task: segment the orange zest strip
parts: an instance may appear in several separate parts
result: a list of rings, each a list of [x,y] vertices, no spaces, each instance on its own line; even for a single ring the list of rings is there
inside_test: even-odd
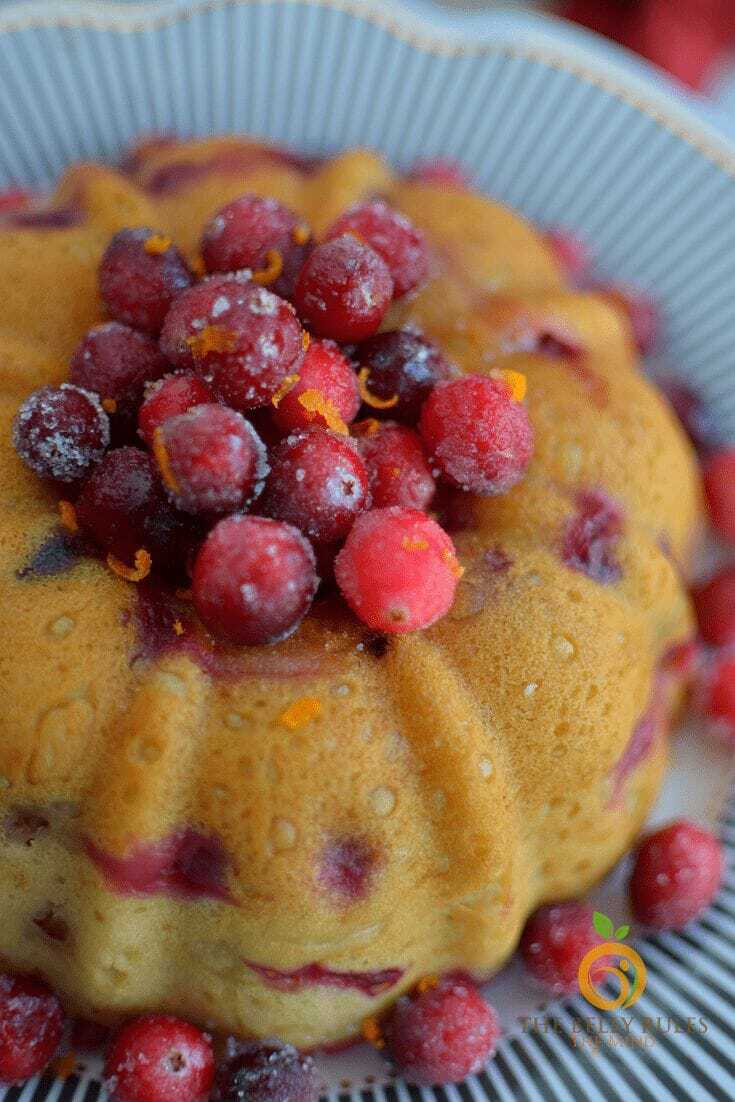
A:
[[[160,255],[166,252],[172,246],[172,239],[166,236],[159,234],[153,234],[144,241],[144,248],[145,252],[151,255]]]
[[[79,530],[75,507],[71,502],[61,499],[58,504],[61,524],[69,532],[76,534]]]
[[[390,475],[392,479],[399,478],[402,472],[400,467],[395,466],[390,469]]]
[[[272,283],[281,275],[283,268],[283,260],[281,252],[276,249],[271,249],[266,252],[265,257],[266,265],[264,268],[254,271],[251,278],[255,282],[262,285],[268,285]]]
[[[60,1057],[52,1063],[51,1069],[56,1077],[64,1079],[74,1074],[77,1068],[77,1055],[73,1052],[69,1052]]]
[[[527,388],[527,379],[525,374],[508,369],[497,369],[491,372],[491,377],[501,380],[507,385],[511,392],[512,398],[518,402],[522,402],[526,396]]]
[[[365,436],[369,437],[374,435],[379,431],[381,422],[374,418],[367,418],[352,424],[351,429],[352,435],[360,437]]]
[[[103,408],[107,413],[111,414],[115,414],[117,410],[117,403],[116,399],[112,398],[104,398],[101,402]]]
[[[348,428],[333,403],[326,399],[322,393],[315,389],[308,389],[298,396],[298,402],[307,412],[320,415],[329,429],[336,433],[343,435],[348,435]]]
[[[191,270],[196,277],[201,278],[206,275],[206,266],[201,255],[197,255],[191,260],[190,265]]]
[[[456,578],[461,578],[465,572],[465,568],[460,564],[455,554],[450,549],[445,549],[442,554],[442,558]]]
[[[416,993],[420,995],[427,991],[434,989],[438,986],[439,980],[437,976],[432,974],[430,974],[421,978],[417,983],[415,987]]]
[[[181,489],[173,473],[168,453],[165,446],[162,429],[159,427],[154,430],[152,449],[161,473],[162,478],[165,485],[172,493],[177,494]]]
[[[385,1048],[385,1042],[378,1019],[375,1017],[369,1017],[364,1019],[361,1025],[361,1032],[364,1039],[375,1048],[380,1049]]]
[[[367,382],[370,372],[369,367],[363,367],[358,374],[358,382],[360,395],[364,403],[373,408],[380,409],[388,409],[397,405],[399,399],[397,393],[388,399],[382,399],[372,394],[368,389]]]
[[[180,636],[184,634],[184,628],[182,623],[180,619],[176,619],[173,625],[173,629],[176,635]]]
[[[212,325],[205,327],[201,332],[187,338],[186,343],[190,348],[195,359],[201,359],[211,352],[229,352],[234,350],[236,343],[236,333],[222,326]]]
[[[307,243],[311,236],[311,229],[307,224],[302,223],[293,228],[291,237],[295,245],[303,245]]]
[[[287,375],[273,396],[271,400],[272,405],[277,408],[282,400],[290,391],[298,381],[300,377],[298,373]]]
[[[404,536],[402,540],[402,548],[410,552],[426,550],[429,548],[429,542],[422,538],[414,539],[408,536]]]
[[[323,709],[319,698],[304,696],[296,700],[282,712],[279,718],[281,725],[291,730],[296,730],[307,724],[318,717]]]
[[[311,336],[308,331],[304,330],[302,333],[302,348],[304,352],[308,351],[310,344],[311,340]]]
[[[151,556],[146,550],[141,548],[135,554],[134,567],[130,567],[123,563],[110,553],[107,557],[107,565],[116,575],[130,582],[139,582],[145,579],[150,573],[152,562]]]

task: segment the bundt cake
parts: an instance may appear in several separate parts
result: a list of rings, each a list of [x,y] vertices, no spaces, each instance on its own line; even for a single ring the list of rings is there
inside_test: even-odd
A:
[[[394,176],[378,156],[359,150],[311,164],[248,140],[142,142],[118,170],[91,163],[71,167],[48,205],[5,215],[0,228],[0,479],[3,488],[0,536],[0,800],[0,955],[10,968],[46,977],[74,1013],[105,1022],[156,1008],[244,1036],[277,1036],[302,1048],[340,1043],[427,973],[493,974],[515,948],[526,917],[537,905],[583,894],[629,847],[657,794],[666,760],[665,734],[677,693],[677,649],[694,631],[683,576],[697,534],[701,499],[695,462],[672,412],[640,371],[629,322],[608,297],[571,290],[547,238],[504,207],[457,185]],[[85,550],[68,502],[58,514],[59,493],[28,470],[11,443],[13,418],[33,388],[64,383],[80,340],[107,317],[98,288],[98,266],[112,236],[125,227],[150,227],[174,241],[196,271],[203,226],[243,192],[278,199],[312,227],[316,240],[352,205],[379,195],[423,232],[430,245],[430,268],[422,287],[393,301],[381,328],[422,334],[461,372],[527,381],[526,404],[536,443],[523,481],[497,496],[441,490],[432,509],[451,537],[463,570],[450,611],[425,630],[394,634],[373,629],[328,590],[288,639],[261,647],[211,642],[185,592],[157,587],[140,563],[115,570]]]

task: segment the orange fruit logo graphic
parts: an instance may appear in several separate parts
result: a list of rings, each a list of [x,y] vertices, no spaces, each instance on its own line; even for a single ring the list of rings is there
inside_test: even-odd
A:
[[[616,940],[607,940],[589,950],[581,960],[578,971],[579,991],[589,1003],[600,1010],[613,1011],[630,1007],[639,999],[646,987],[647,973],[645,964],[637,952],[621,942],[629,932],[629,926],[622,926],[615,930],[612,921],[600,912],[595,912],[593,921],[596,930],[600,936]],[[617,981],[618,993],[611,997],[598,990],[595,984],[612,975]],[[611,958],[617,958],[617,963],[613,963]]]

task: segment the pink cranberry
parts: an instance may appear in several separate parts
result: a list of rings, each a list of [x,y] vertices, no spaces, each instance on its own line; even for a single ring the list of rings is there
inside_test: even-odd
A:
[[[456,379],[438,384],[423,406],[420,423],[420,431],[432,461],[444,477],[459,488],[483,495],[504,494],[522,478],[533,452],[533,432],[525,405],[515,399],[504,381],[477,375],[467,375]]]
[[[193,283],[193,276],[178,249],[163,235],[144,227],[120,230],[111,240],[101,260],[99,270],[99,283],[101,295],[109,313],[115,319],[142,331],[154,334],[159,332],[167,312],[175,298]]]
[[[105,1062],[105,1082],[115,1102],[206,1102],[214,1076],[214,1056],[210,1038],[190,1024],[172,1016],[148,1015],[129,1022],[114,1037],[109,1047]]]
[[[722,655],[718,656],[710,666],[702,671],[698,695],[700,707],[713,730],[735,747],[735,654],[726,650]]]
[[[290,304],[263,287],[251,282],[242,272],[229,275],[215,276],[198,284],[178,297],[167,316],[161,334],[161,348],[170,361],[178,367],[197,371],[227,403],[240,411],[268,404],[288,375],[297,371],[303,352],[301,327]]]
[[[414,290],[427,280],[430,257],[428,244],[423,234],[402,214],[381,200],[376,199],[355,206],[342,214],[327,232],[326,239],[330,240],[349,234],[368,245],[378,253],[386,263],[394,284],[394,296],[398,298]]]
[[[601,491],[588,491],[577,495],[577,512],[566,522],[562,546],[562,558],[567,566],[586,575],[601,584],[610,584],[620,580],[621,570],[615,554],[617,542],[622,532],[622,514],[620,508]]]
[[[357,447],[351,439],[315,427],[287,437],[271,454],[271,470],[259,506],[259,511],[266,515],[292,524],[318,543],[332,543],[345,537],[357,517],[369,504],[368,474]]]
[[[599,292],[627,315],[632,331],[635,344],[641,356],[648,356],[654,350],[660,326],[660,314],[657,306],[651,298],[637,289],[624,285],[618,285],[612,287],[600,288]]]
[[[693,594],[698,620],[700,634],[707,642],[717,646],[722,646],[735,643],[735,568],[728,568],[717,574],[705,584],[696,589]]]
[[[449,379],[452,374],[452,369],[437,347],[427,339],[410,330],[404,329],[377,334],[359,345],[354,352],[358,369],[364,372],[364,385],[367,393],[378,400],[368,406],[368,415],[414,424],[418,421],[422,406],[438,382]]]
[[[320,1094],[320,1081],[312,1057],[300,1055],[294,1047],[276,1042],[240,1042],[230,1038],[228,1042],[224,1061],[218,1071],[211,1102],[318,1102]]]
[[[602,942],[593,925],[593,908],[577,900],[541,906],[528,920],[520,942],[520,952],[527,970],[555,995],[572,994],[578,990],[578,971],[581,960],[590,949]]]
[[[262,517],[234,516],[220,521],[211,531],[196,559],[193,575],[193,593],[195,607],[204,624],[215,636],[234,643],[257,645],[278,642],[294,632],[310,607],[318,584],[313,551],[301,533],[290,525]]]
[[[165,486],[174,504],[187,513],[226,513],[244,508],[260,493],[268,470],[265,447],[250,424],[240,413],[217,404],[202,404],[165,422],[155,433],[154,451]]]
[[[366,897],[374,880],[378,864],[378,854],[372,845],[364,838],[348,836],[337,838],[330,842],[322,853],[317,872],[317,883],[344,906],[358,902]]]
[[[709,508],[710,520],[716,531],[730,541],[735,542],[735,448],[716,452],[704,467],[703,476],[706,500]]]
[[[452,604],[461,571],[451,538],[427,515],[419,510],[395,507],[371,510],[358,518],[335,562],[335,578],[342,594],[357,616],[372,629],[390,634],[400,634],[428,627],[446,614]]]
[[[112,402],[113,423],[134,422],[143,394],[145,384],[158,379],[168,370],[168,366],[156,343],[149,337],[116,321],[93,327],[85,336],[75,350],[70,361],[70,382],[96,392],[105,402]]]
[[[466,190],[470,187],[468,177],[465,171],[459,163],[450,159],[435,158],[430,160],[421,160],[416,162],[408,175],[409,179],[419,182],[431,184],[446,188],[452,188],[460,190]]]
[[[26,976],[0,975],[0,1081],[7,1084],[21,1082],[43,1071],[56,1052],[62,1036],[64,1017],[59,1000],[45,984]]]
[[[138,411],[138,422],[139,434],[149,447],[152,447],[154,432],[168,419],[186,412],[195,406],[212,402],[214,397],[210,388],[196,375],[191,372],[180,371],[166,376],[146,388],[145,398]]]
[[[273,415],[275,423],[284,433],[313,426],[332,428],[335,413],[344,422],[348,424],[355,418],[360,405],[360,399],[357,378],[349,362],[333,342],[312,339],[299,368],[298,378],[279,401]],[[322,408],[320,402],[329,404]]]
[[[415,431],[407,427],[389,422],[383,422],[376,432],[360,437],[360,447],[368,472],[373,508],[397,506],[421,510],[428,510],[435,493],[435,482],[425,457],[421,439]]]
[[[275,198],[246,194],[236,199],[221,209],[205,227],[201,245],[201,252],[208,272],[229,272],[248,268],[265,280],[274,292],[285,297],[291,297],[297,276],[306,256],[309,231],[295,213]]]
[[[363,340],[376,332],[387,310],[393,295],[393,281],[385,261],[374,250],[351,235],[345,235],[317,246],[305,262],[295,288],[294,301],[301,318],[317,335],[344,342]]]
[[[649,835],[639,845],[630,884],[631,903],[636,920],[657,929],[672,929],[680,927],[698,917],[710,904],[718,891],[724,871],[723,847],[715,835],[687,820],[679,820]]]
[[[483,999],[475,986],[470,980],[457,976],[445,976],[436,985],[411,996],[402,996],[395,1005],[386,1025],[388,1046],[399,1071],[409,1082],[430,1086],[458,1082],[478,1072],[493,1055],[501,1032],[495,1012]]]
[[[64,483],[73,483],[84,477],[94,464],[102,458],[110,440],[109,420],[96,394],[69,384],[62,384],[59,388],[46,386],[35,391],[23,402],[13,422],[13,444],[22,461],[37,475]]]
[[[590,268],[591,260],[589,249],[583,240],[568,231],[560,229],[547,231],[546,240],[563,272],[572,284],[579,285]]]

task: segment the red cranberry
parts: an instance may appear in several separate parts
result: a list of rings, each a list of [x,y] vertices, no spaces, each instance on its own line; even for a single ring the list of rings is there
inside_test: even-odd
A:
[[[303,352],[301,327],[291,306],[270,291],[252,282],[242,274],[213,276],[193,287],[178,298],[167,315],[161,335],[161,347],[171,362],[179,367],[196,370],[233,407],[242,410],[268,404],[287,376],[297,370]]]
[[[570,994],[578,991],[578,971],[581,960],[589,950],[602,942],[593,925],[593,908],[586,904],[576,901],[541,906],[528,920],[521,939],[520,950],[525,965],[529,972],[555,995]]]
[[[110,435],[109,420],[96,394],[69,384],[63,384],[58,388],[46,386],[35,391],[23,402],[13,422],[13,444],[22,461],[39,476],[65,483],[77,482],[101,459],[109,443]]]
[[[396,1003],[388,1020],[386,1030],[389,1049],[400,1073],[410,1082],[429,1086],[458,1082],[479,1071],[494,1053],[501,1032],[495,1012],[483,999],[473,983],[460,976],[445,976],[435,986],[427,988],[412,996],[403,996]]]
[[[28,210],[33,204],[37,198],[36,194],[30,189],[19,187],[10,187],[0,191],[0,215],[5,215],[9,213]]]
[[[313,552],[308,542],[299,531],[289,525],[265,518],[250,516],[234,516],[222,520],[213,528],[198,554],[193,570],[193,592],[195,607],[206,627],[216,636],[235,643],[254,645],[279,642],[295,630],[310,607],[318,583]]]
[[[320,429],[310,429],[287,437],[271,454],[271,470],[258,509],[265,515],[288,522],[319,543],[331,543],[345,538],[355,519],[369,504],[368,474],[357,447],[351,439]]]
[[[177,507],[188,513],[223,513],[242,509],[259,494],[268,470],[265,447],[250,424],[240,413],[217,404],[202,404],[165,422],[155,433],[154,451],[166,489]]]
[[[735,656],[730,652],[726,652],[716,658],[713,663],[702,671],[698,693],[700,707],[714,732],[735,746]]]
[[[424,235],[413,225],[409,219],[383,201],[376,199],[353,207],[341,215],[325,235],[328,240],[351,234],[374,249],[386,263],[394,284],[394,297],[401,297],[426,281],[429,269],[429,248]]]
[[[468,375],[451,381],[439,383],[425,403],[421,413],[420,430],[432,461],[447,480],[462,489],[483,495],[504,494],[522,478],[533,451],[533,432],[525,406],[513,397],[509,387],[504,381],[477,375]]]
[[[711,523],[718,533],[731,541],[735,542],[735,448],[716,452],[704,467],[703,474],[704,485]]]
[[[370,415],[414,424],[418,421],[422,406],[438,382],[449,379],[452,374],[452,369],[437,347],[427,339],[409,330],[398,330],[378,334],[358,346],[355,353],[358,369],[364,372],[364,391],[377,401],[368,401]]]
[[[96,392],[106,402],[112,402],[113,422],[122,420],[126,422],[135,418],[142,397],[145,384],[158,379],[167,371],[169,366],[154,341],[146,335],[117,322],[112,322],[91,328],[77,347],[70,361],[70,382]]]
[[[374,250],[351,235],[344,235],[316,247],[305,262],[295,288],[294,301],[300,316],[318,335],[344,342],[364,340],[377,331],[393,295],[393,281],[386,263]]]
[[[278,427],[285,432],[306,428],[313,424],[320,427],[335,428],[335,416],[345,423],[350,423],[356,415],[360,405],[360,399],[357,378],[350,364],[334,343],[312,339],[299,369],[298,378],[279,401],[273,416]]]
[[[211,1102],[319,1102],[320,1082],[313,1060],[309,1057],[300,1055],[294,1047],[276,1042],[239,1042],[229,1039],[225,1059],[218,1072]]]
[[[567,566],[586,575],[601,584],[610,584],[620,579],[621,569],[615,554],[616,545],[622,531],[622,514],[620,508],[601,491],[588,491],[577,495],[577,512],[567,522],[564,532],[562,547],[562,558]]]
[[[277,294],[288,297],[292,294],[296,278],[306,256],[309,231],[294,212],[274,198],[245,194],[223,207],[205,227],[201,245],[201,253],[208,272],[228,272],[249,268]]]
[[[445,614],[452,605],[460,571],[452,540],[429,516],[415,509],[393,507],[372,510],[357,519],[335,564],[335,577],[342,594],[357,616],[373,630],[394,634],[404,633],[428,627]]]
[[[580,284],[590,267],[591,261],[589,250],[585,242],[567,230],[549,230],[546,235],[546,242],[551,249],[559,265],[570,282],[576,285]]]
[[[659,310],[653,300],[644,293],[628,286],[619,285],[614,287],[600,288],[600,292],[627,315],[632,331],[635,344],[641,356],[648,356],[653,350],[657,340],[660,323]]]
[[[322,854],[317,873],[317,883],[341,904],[348,905],[359,901],[367,895],[375,875],[378,862],[378,855],[372,845],[362,838],[349,836],[335,839],[329,843]]]
[[[7,1084],[24,1081],[42,1071],[53,1057],[61,1040],[64,1018],[59,1000],[46,985],[29,977],[0,975],[0,1081]]]
[[[145,227],[120,230],[111,240],[101,260],[99,270],[99,283],[101,295],[110,315],[117,320],[154,335],[159,332],[169,308],[176,297],[193,283],[193,277],[181,254],[168,238]]]
[[[698,917],[710,904],[718,891],[724,871],[724,856],[721,843],[711,832],[687,820],[678,820],[644,838],[638,848],[630,884],[631,903],[636,920],[658,929],[672,929],[680,927]]]
[[[206,1102],[214,1077],[214,1058],[210,1038],[192,1025],[173,1016],[149,1015],[130,1021],[114,1037],[109,1047],[105,1062],[105,1082],[115,1102]]]
[[[360,447],[368,472],[373,508],[399,506],[421,510],[428,510],[435,492],[435,482],[424,455],[421,439],[415,431],[405,426],[384,422],[374,433],[360,437]]]
[[[134,561],[136,551],[147,546],[148,531],[157,510],[164,500],[157,478],[156,468],[152,458],[140,449],[124,447],[109,452],[87,481],[76,504],[76,514],[80,526],[100,547],[128,565]]]
[[[194,373],[182,371],[167,375],[147,388],[144,400],[138,412],[139,435],[152,448],[155,430],[163,425],[166,420],[186,412],[195,406],[213,401],[212,390]]]
[[[696,589],[693,594],[701,636],[709,643],[719,646],[735,643],[735,568],[728,568],[716,575],[705,584]]]
[[[417,161],[408,175],[409,179],[419,182],[431,184],[446,188],[452,188],[460,190],[466,190],[470,187],[467,175],[459,163],[450,159],[434,158],[436,159]]]

